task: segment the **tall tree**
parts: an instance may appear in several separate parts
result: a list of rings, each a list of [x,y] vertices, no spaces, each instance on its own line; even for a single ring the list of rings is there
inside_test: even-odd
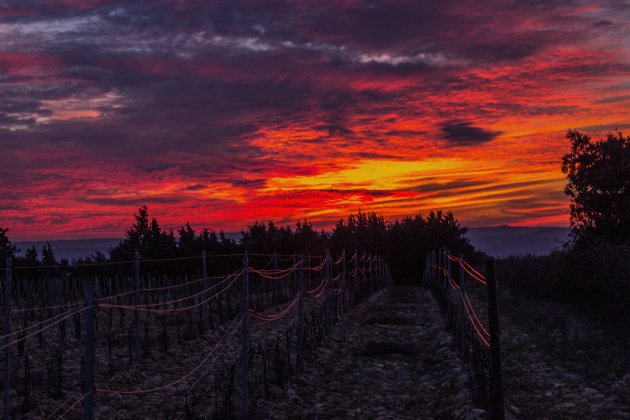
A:
[[[127,260],[132,259],[137,250],[143,258],[164,258],[176,256],[177,250],[177,242],[172,231],[163,231],[156,218],[149,218],[148,208],[144,206],[138,209],[138,213],[133,215],[136,221],[126,232],[126,237],[116,246],[109,249],[111,259],[116,260]]]
[[[26,249],[24,258],[25,262],[28,266],[33,266],[38,264],[39,262],[38,257],[38,253],[36,248],[34,244],[32,247]]]
[[[606,138],[599,141],[592,141],[590,137],[575,130],[568,130],[567,137],[571,143],[571,151],[562,158],[562,170],[567,176],[568,183],[565,188],[565,193],[571,198],[570,217],[573,238],[577,242],[583,242],[592,239],[603,239],[612,243],[630,243],[630,137],[624,137],[620,131],[615,134],[609,133]]]
[[[49,242],[45,243],[42,249],[42,263],[45,265],[56,265],[57,263],[54,253],[51,246]]]
[[[17,247],[13,245],[7,234],[9,229],[0,227],[0,265],[3,265],[6,258],[10,256],[13,257],[17,251]]]

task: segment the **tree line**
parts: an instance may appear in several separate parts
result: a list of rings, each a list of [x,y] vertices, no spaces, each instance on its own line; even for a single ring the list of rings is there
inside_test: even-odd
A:
[[[564,247],[546,256],[532,256],[510,257],[498,263],[497,274],[505,286],[548,299],[556,300],[585,308],[598,316],[627,325],[630,320],[630,215],[630,136],[624,136],[621,132],[611,133],[599,140],[594,140],[589,136],[576,130],[569,130],[566,137],[570,144],[570,151],[562,157],[561,169],[567,178],[565,193],[570,199],[570,213],[571,237]]]
[[[466,235],[468,229],[462,226],[451,212],[434,211],[424,217],[420,214],[387,222],[384,217],[373,212],[358,212],[338,221],[330,231],[318,230],[307,220],[299,221],[293,226],[280,226],[272,221],[256,221],[242,230],[239,241],[226,236],[222,230],[218,233],[207,227],[198,232],[187,222],[176,230],[163,228],[156,218],[150,216],[148,208],[144,205],[133,215],[134,221],[126,231],[123,239],[115,246],[110,248],[107,255],[101,252],[73,261],[73,265],[133,260],[136,250],[144,259],[165,259],[201,255],[203,250],[209,255],[216,255],[241,253],[247,250],[252,253],[268,253],[322,255],[328,250],[337,256],[345,249],[349,257],[355,250],[380,254],[386,258],[395,279],[399,281],[416,282],[422,277],[424,255],[431,250],[440,247],[446,247],[455,253],[463,253],[469,258],[479,258]],[[49,243],[42,249],[42,259],[38,259],[37,250],[28,248],[24,256],[18,256],[18,251],[7,235],[8,229],[4,228],[0,230],[0,253],[3,259],[9,255],[14,256],[14,266],[58,265]]]

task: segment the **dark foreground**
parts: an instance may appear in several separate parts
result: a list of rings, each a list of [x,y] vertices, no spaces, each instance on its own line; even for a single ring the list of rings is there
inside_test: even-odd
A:
[[[327,342],[310,356],[303,375],[293,378],[286,389],[277,389],[275,397],[264,403],[258,416],[262,418],[422,418],[485,418],[485,412],[472,406],[467,375],[462,368],[461,361],[452,349],[451,337],[447,334],[435,303],[427,291],[417,288],[393,288],[379,293],[346,316],[334,329]]]

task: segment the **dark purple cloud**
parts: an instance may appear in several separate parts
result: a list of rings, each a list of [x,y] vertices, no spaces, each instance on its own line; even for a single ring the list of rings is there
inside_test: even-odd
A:
[[[502,132],[487,130],[479,127],[473,126],[470,121],[448,121],[441,124],[441,128],[444,138],[448,143],[459,146],[472,146],[493,140],[499,136]]]
[[[115,183],[106,176],[113,173],[137,179],[139,184],[172,183],[192,194],[215,182],[239,190],[261,191],[271,176],[314,175],[328,167],[364,159],[410,160],[445,155],[443,139],[449,146],[476,146],[491,143],[503,130],[487,128],[513,117],[544,119],[550,116],[575,116],[574,121],[584,121],[588,106],[622,106],[626,101],[628,63],[623,57],[629,11],[622,2],[488,0],[481,2],[323,0],[295,1],[117,0],[8,0],[0,3],[0,153],[2,157],[0,195],[13,197],[26,209],[45,191],[63,197],[65,182],[73,194],[99,206],[136,202],[126,195],[107,198],[118,190],[112,184],[101,193],[91,187]],[[595,87],[589,100],[565,100],[562,89],[582,82]],[[169,201],[172,193],[155,192],[156,201]]]

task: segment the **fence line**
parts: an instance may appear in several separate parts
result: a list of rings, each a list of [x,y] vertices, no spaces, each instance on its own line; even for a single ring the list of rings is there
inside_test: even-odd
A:
[[[431,252],[426,256],[424,264],[423,285],[432,292],[445,316],[447,327],[453,336],[455,344],[462,353],[464,364],[471,369],[474,385],[484,390],[485,403],[489,407],[492,419],[503,420],[505,416],[501,374],[501,361],[499,335],[499,323],[496,293],[496,282],[494,270],[494,259],[487,260],[485,276],[461,257],[452,256],[447,249],[439,249]],[[471,301],[469,292],[476,292],[475,286],[486,288],[486,296],[488,327],[485,327]],[[452,263],[457,263],[459,270],[459,280],[453,279]]]
[[[139,255],[132,261],[80,265],[75,268],[103,266],[96,274],[86,278],[70,266],[21,267],[18,274],[5,265],[2,293],[4,318],[0,349],[5,349],[3,392],[5,418],[17,412],[20,398],[24,408],[30,404],[29,394],[35,390],[45,392],[42,384],[31,381],[32,374],[47,375],[48,394],[60,403],[47,414],[48,418],[63,417],[83,405],[83,417],[90,419],[94,417],[94,405],[102,404],[109,394],[127,395],[173,392],[174,386],[186,383],[183,403],[175,406],[173,416],[185,415],[190,417],[191,410],[214,410],[214,417],[255,414],[258,401],[272,383],[281,384],[302,368],[305,351],[319,346],[341,314],[390,282],[389,270],[381,257],[356,251],[349,260],[344,249],[335,260],[330,255],[226,254],[220,265],[232,274],[208,276],[205,253],[200,256],[162,259],[142,259]],[[164,385],[143,387],[122,375],[128,368],[121,362],[128,346],[129,364],[140,363],[154,351],[167,352],[174,335],[178,342],[193,339],[207,332],[223,329],[223,324],[228,326],[191,371]],[[197,273],[193,277],[156,274],[149,270],[141,272],[141,263],[184,261],[187,272],[193,262]],[[226,351],[234,344],[238,328],[241,332],[241,356],[234,359],[235,353]],[[249,336],[260,328],[269,329],[263,341],[251,341]],[[81,393],[73,386],[80,378],[71,378],[79,369],[80,373]],[[18,393],[9,400],[9,383],[13,383]],[[235,404],[235,395],[240,395],[241,405]],[[213,380],[203,381],[211,370]],[[244,257],[242,263],[231,257]]]

